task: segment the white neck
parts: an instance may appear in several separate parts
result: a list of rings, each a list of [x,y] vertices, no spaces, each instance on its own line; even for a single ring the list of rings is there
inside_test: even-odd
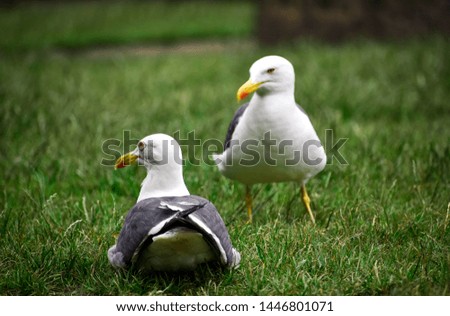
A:
[[[257,93],[255,93],[250,101],[250,106],[249,108],[251,112],[254,112],[253,115],[262,116],[260,117],[269,116],[281,116],[285,115],[286,111],[291,111],[297,107],[295,100],[294,93],[285,91],[283,92],[273,93],[261,95]],[[266,120],[271,117],[267,117],[263,119]]]
[[[178,164],[165,164],[163,165],[154,165],[147,169],[147,175],[142,184],[140,193],[138,198],[138,202],[145,199],[154,197],[175,196],[185,196],[190,194],[184,182],[182,171],[182,166]]]
[[[295,101],[294,92],[292,88],[287,90],[277,91],[272,91],[269,93],[260,93],[256,92],[252,97],[251,102],[257,102],[260,104],[267,104],[273,107],[274,105],[279,106],[289,105],[287,106],[295,105]]]

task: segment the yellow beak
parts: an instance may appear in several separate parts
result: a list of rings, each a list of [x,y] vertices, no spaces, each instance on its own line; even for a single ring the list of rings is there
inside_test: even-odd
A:
[[[237,100],[238,102],[245,98],[250,94],[257,90],[261,85],[264,82],[254,83],[252,82],[250,78],[249,80],[240,87],[237,93]]]
[[[138,158],[139,157],[132,152],[130,152],[118,158],[115,164],[115,169],[122,168],[130,165],[134,163],[135,163]]]

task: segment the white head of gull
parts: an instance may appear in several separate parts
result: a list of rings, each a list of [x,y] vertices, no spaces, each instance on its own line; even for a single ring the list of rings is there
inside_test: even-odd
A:
[[[125,167],[136,162],[140,165],[144,165],[147,170],[147,175],[142,183],[138,201],[153,197],[172,196],[185,196],[190,194],[186,186],[183,178],[182,161],[182,156],[181,149],[175,139],[165,134],[153,134],[140,140],[135,150],[119,158],[116,163],[116,169]]]

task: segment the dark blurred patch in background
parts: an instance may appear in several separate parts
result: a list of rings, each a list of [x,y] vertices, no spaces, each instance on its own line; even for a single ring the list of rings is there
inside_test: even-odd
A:
[[[363,37],[382,39],[396,39],[414,36],[438,33],[450,34],[450,0],[431,0],[427,1],[417,0],[266,0],[260,2],[257,21],[257,36],[260,43],[270,44],[302,38],[317,38],[322,40],[336,42],[348,39]]]

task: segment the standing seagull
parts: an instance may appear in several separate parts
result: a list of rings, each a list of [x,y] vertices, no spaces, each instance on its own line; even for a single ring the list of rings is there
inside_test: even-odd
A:
[[[227,230],[221,217],[212,203],[201,197],[191,195],[185,185],[182,173],[182,163],[181,150],[177,142],[170,136],[163,134],[155,134],[146,137],[139,142],[137,148],[133,151],[120,157],[116,163],[116,168],[121,168],[136,162],[147,167],[147,176],[143,182],[137,203],[128,213],[116,244],[109,249],[108,254],[109,263],[117,268],[123,268],[135,263],[139,270],[148,271],[167,271],[192,270],[202,263],[210,261],[218,261],[223,265],[230,267],[238,267],[240,260],[240,254],[233,247]]]
[[[253,92],[255,92],[249,103],[244,104],[236,111],[228,129],[224,145],[224,153],[213,156],[219,169],[222,174],[231,179],[236,180],[246,185],[246,202],[249,222],[252,222],[252,206],[251,185],[258,183],[265,183],[294,181],[299,183],[301,187],[301,198],[314,224],[315,219],[310,207],[310,199],[307,193],[305,185],[309,179],[324,169],[326,162],[326,154],[306,112],[295,102],[294,93],[295,74],[292,64],[284,58],[277,56],[266,56],[256,61],[250,68],[250,79],[240,87],[237,93],[237,98],[239,102]]]

